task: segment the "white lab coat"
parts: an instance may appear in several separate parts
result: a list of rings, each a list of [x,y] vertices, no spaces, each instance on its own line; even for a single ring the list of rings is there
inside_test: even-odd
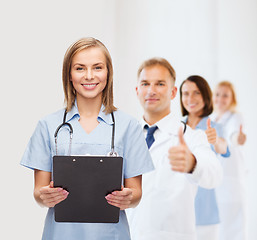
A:
[[[142,198],[138,206],[134,209],[127,210],[132,240],[196,240],[195,223],[195,218],[194,201],[198,185],[207,188],[214,188],[222,181],[222,168],[214,153],[211,149],[205,134],[202,130],[192,130],[188,125],[184,137],[188,146],[197,159],[197,164],[193,174],[173,172],[169,163],[168,152],[169,148],[178,144],[178,139],[177,134],[180,126],[184,126],[179,119],[170,114],[157,123],[158,128],[154,135],[155,141],[151,147],[150,151],[153,161],[155,167],[154,171],[144,174],[142,178]]]
[[[220,216],[221,223],[220,228],[220,240],[225,240],[229,239],[238,240],[243,240],[247,239],[247,220],[246,199],[246,174],[247,172],[245,160],[243,155],[242,146],[238,145],[237,140],[237,135],[240,128],[240,124],[242,124],[242,118],[240,114],[228,111],[222,115],[222,116],[217,122],[223,125],[223,129],[224,137],[227,140],[229,148],[231,154],[229,158],[223,158],[221,161],[223,168],[224,174],[224,178],[221,185],[216,189],[216,193]],[[211,118],[214,122],[216,119],[216,114],[212,114]]]

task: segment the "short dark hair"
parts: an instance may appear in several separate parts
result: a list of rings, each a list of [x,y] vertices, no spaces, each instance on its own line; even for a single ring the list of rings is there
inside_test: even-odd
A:
[[[205,117],[209,115],[213,112],[213,108],[212,93],[211,89],[207,81],[202,77],[198,75],[191,75],[193,76],[189,76],[186,80],[185,79],[182,83],[180,87],[180,101],[182,116],[188,115],[188,111],[184,108],[182,101],[182,88],[183,84],[187,81],[194,82],[197,86],[202,96],[204,104],[203,112],[200,117]]]

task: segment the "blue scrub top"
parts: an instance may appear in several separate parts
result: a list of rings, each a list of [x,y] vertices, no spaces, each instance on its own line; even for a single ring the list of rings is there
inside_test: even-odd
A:
[[[198,187],[198,189],[195,200],[195,209],[196,221],[196,225],[205,225],[218,224],[220,221],[218,208],[216,199],[215,190],[216,189],[207,189],[200,187]],[[207,121],[209,117],[208,116],[201,119],[201,120],[196,127],[196,129],[200,129],[205,131],[207,128]],[[211,121],[211,127],[215,129],[219,137],[223,137],[222,130],[222,126],[219,124]],[[224,157],[229,157],[230,155],[229,149],[227,147],[227,153],[221,155]],[[214,149],[213,145],[211,145],[212,150],[217,154]],[[187,123],[187,119],[186,117],[186,121]]]
[[[114,112],[115,122],[115,150],[119,156],[123,156],[123,174],[124,178],[129,178],[141,175],[154,169],[152,162],[141,127],[138,121],[121,111],[118,110]],[[129,228],[126,216],[125,211],[120,211],[120,219],[118,223],[57,223],[54,219],[54,208],[49,208],[46,218],[42,239],[45,240],[78,240],[82,239],[97,240],[112,240],[119,239],[130,240]],[[67,112],[66,122],[69,122],[73,128],[73,137],[71,151],[71,155],[83,155],[87,154],[94,155],[107,155],[111,150],[111,145],[112,127],[113,123],[111,115],[103,112],[105,106],[102,106],[98,116],[98,126],[91,132],[87,134],[78,121],[80,117],[76,103],[68,114]],[[47,116],[40,120],[29,142],[21,161],[21,165],[25,166],[32,169],[37,169],[49,172],[52,172],[52,159],[55,154],[54,133],[57,127],[62,123],[63,119],[64,109]],[[69,128],[65,126],[61,128],[58,134],[58,155],[67,155],[69,148]]]

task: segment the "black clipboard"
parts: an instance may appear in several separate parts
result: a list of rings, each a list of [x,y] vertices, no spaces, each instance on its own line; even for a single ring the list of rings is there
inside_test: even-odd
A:
[[[121,190],[123,157],[95,156],[62,156],[58,155],[53,157],[53,175],[54,187],[61,187],[69,192],[68,197],[54,207],[55,211],[55,222],[73,222],[96,223],[117,223],[119,220],[120,209],[109,204],[105,198],[106,195],[116,190]]]

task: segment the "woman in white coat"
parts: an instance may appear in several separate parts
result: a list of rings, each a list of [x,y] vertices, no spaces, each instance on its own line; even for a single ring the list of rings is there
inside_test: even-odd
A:
[[[243,240],[247,239],[246,224],[246,193],[245,189],[246,185],[246,169],[245,162],[242,151],[242,145],[244,145],[246,140],[246,136],[243,132],[242,126],[242,116],[234,110],[237,104],[235,92],[233,86],[230,82],[224,81],[218,84],[213,95],[214,109],[215,111],[212,115],[212,120],[223,125],[224,137],[227,141],[231,153],[230,157],[225,159],[222,161],[224,172],[224,177],[221,186],[217,188],[217,199],[219,208],[221,224],[220,231],[220,240],[225,240],[229,239],[238,240]]]
[[[211,122],[209,116],[213,112],[212,92],[207,81],[202,77],[198,75],[192,75],[182,82],[180,89],[180,95],[181,111],[184,118],[184,122],[193,129],[200,129],[205,131],[208,141],[213,151],[219,156],[228,157],[230,153],[223,135],[221,125],[214,122]],[[195,201],[196,231],[197,229],[197,240],[219,240],[219,226],[220,222],[218,206],[217,205],[215,189],[207,189],[200,186],[198,189]]]

